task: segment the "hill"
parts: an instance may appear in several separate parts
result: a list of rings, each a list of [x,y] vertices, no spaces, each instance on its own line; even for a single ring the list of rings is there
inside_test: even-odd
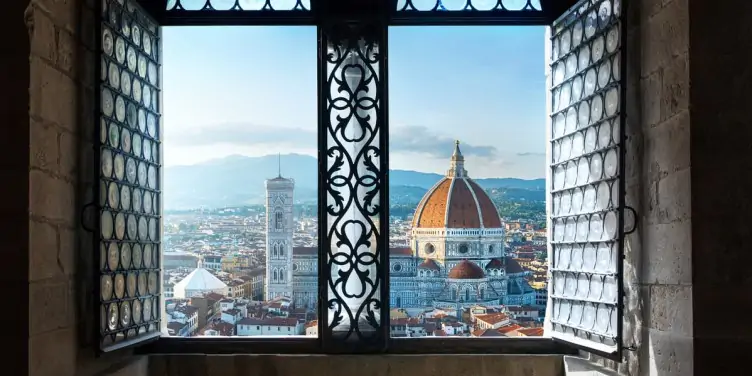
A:
[[[317,174],[318,164],[316,158],[307,155],[295,154],[281,155],[281,164],[277,156],[250,157],[234,155],[189,166],[174,166],[166,167],[164,173],[165,209],[176,210],[200,207],[216,207],[261,204],[264,199],[264,180],[278,176],[278,162],[282,167],[282,175],[294,179],[296,183],[295,198],[296,202],[315,202],[317,198]],[[392,204],[415,204],[426,191],[442,178],[443,175],[406,170],[390,170],[390,200]],[[505,195],[519,196],[542,197],[545,186],[545,179],[490,178],[492,179],[477,179],[478,184],[488,190],[495,188],[502,189]]]

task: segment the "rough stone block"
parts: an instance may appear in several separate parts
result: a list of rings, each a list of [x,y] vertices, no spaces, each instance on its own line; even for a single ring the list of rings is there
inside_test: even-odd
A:
[[[642,279],[643,283],[672,284],[688,285],[692,283],[692,225],[690,219],[666,224],[647,224],[642,226],[644,239],[643,248],[643,254]]]
[[[643,129],[647,127],[654,126],[660,122],[660,101],[662,89],[662,71],[659,70],[653,73],[641,80],[641,93],[651,93],[648,95],[641,95],[641,107],[640,105],[641,114],[640,118],[642,122]]]
[[[78,42],[71,32],[64,30],[60,30],[57,34],[57,46],[58,50],[56,63],[58,68],[69,74],[73,77],[78,77],[79,73],[76,66],[77,58],[76,50],[78,47]]]
[[[29,239],[30,243],[29,258],[29,280],[34,281],[41,280],[63,275],[63,271],[61,267],[58,263],[58,231],[56,226],[33,220],[29,220]]]
[[[51,14],[56,25],[63,27],[72,32],[76,30],[76,24],[78,21],[78,11],[83,0],[33,0],[33,2],[50,14]]]
[[[135,356],[130,359],[130,361],[124,364],[123,367],[118,369],[111,373],[107,373],[108,376],[145,376],[149,375],[148,370],[149,364],[149,357],[143,356]],[[222,373],[219,375],[231,375],[231,373]]]
[[[45,172],[38,170],[30,170],[29,184],[30,188],[29,207],[30,215],[38,217],[45,218],[72,226],[76,225],[76,212],[74,188],[72,184],[61,179],[56,178]]]
[[[643,74],[648,74],[656,71],[670,64],[670,60],[676,56],[686,53],[689,47],[689,16],[687,0],[673,0],[645,22],[643,22],[642,43]]]
[[[59,154],[60,168],[59,173],[62,175],[74,180],[76,179],[76,173],[78,169],[78,161],[81,148],[79,147],[80,142],[77,136],[69,132],[61,132],[59,139]]]
[[[72,376],[76,374],[76,337],[74,328],[65,328],[29,337],[29,376],[47,376],[51,375],[60,376]]]
[[[32,167],[34,167],[54,172],[58,172],[58,132],[56,128],[31,119],[30,122],[30,162]]]
[[[640,349],[641,355],[640,373],[646,375],[677,376],[693,375],[693,341],[692,337],[685,336],[661,331],[653,329],[643,328],[645,340]]]
[[[646,308],[646,326],[650,328],[685,336],[692,336],[693,331],[692,298],[692,286],[668,285],[651,285],[649,296],[647,300],[648,304]]]
[[[29,27],[31,42],[31,53],[50,62],[55,62],[57,58],[57,42],[55,25],[48,15],[35,6],[28,8],[25,16],[28,29]]]
[[[49,64],[36,57],[31,56],[31,80],[30,91],[31,99],[30,108],[31,114],[40,116],[43,120],[55,123],[74,132],[77,121],[77,94],[75,82],[70,78]]]
[[[71,305],[68,280],[65,278],[54,278],[54,279],[32,282],[29,287],[30,319],[30,335],[32,336],[53,330],[69,327],[73,325],[72,312],[76,307]]]
[[[645,153],[644,157],[648,167],[648,178],[652,181],[660,179],[671,173],[690,167],[690,118],[688,109],[680,112],[671,118],[655,127],[645,130]]]
[[[671,59],[669,64],[663,68],[663,75],[661,105],[661,120],[665,120],[671,118],[680,112],[689,110],[689,53],[685,52]]]
[[[691,211],[691,178],[690,169],[684,169],[671,174],[662,179],[658,183],[657,192],[658,214],[658,219],[659,223],[669,223],[675,221],[689,218]]]

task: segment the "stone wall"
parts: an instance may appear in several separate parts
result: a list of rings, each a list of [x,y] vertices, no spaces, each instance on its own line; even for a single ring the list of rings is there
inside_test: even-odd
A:
[[[631,0],[628,5],[627,23],[628,29],[627,102],[627,147],[626,170],[627,204],[637,211],[637,231],[627,237],[625,244],[625,311],[624,346],[633,348],[624,352],[624,362],[618,365],[593,356],[593,360],[627,375],[689,375],[693,374],[692,255],[692,224],[690,171],[689,54],[689,27],[688,0]]]
[[[81,228],[81,212],[84,205],[93,201],[93,189],[98,169],[94,164],[93,136],[95,131],[94,102],[96,32],[94,26],[94,0],[33,0],[15,16],[25,21],[25,29],[17,30],[18,34],[27,35],[30,50],[25,59],[30,69],[27,83],[28,97],[28,205],[23,222],[28,226],[28,266],[21,267],[28,270],[28,375],[82,375],[105,374],[124,369],[130,374],[145,373],[147,359],[131,357],[127,352],[96,358],[94,332],[98,325],[91,297],[93,293],[92,278],[94,271],[92,234]]]

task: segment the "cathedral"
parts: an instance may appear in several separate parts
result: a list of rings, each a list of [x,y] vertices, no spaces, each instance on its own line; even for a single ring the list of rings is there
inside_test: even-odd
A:
[[[496,207],[482,188],[469,177],[464,167],[464,158],[456,141],[447,174],[427,192],[419,203],[413,218],[409,247],[389,249],[390,291],[390,308],[443,309],[454,309],[480,305],[512,305],[535,304],[535,293],[525,278],[528,274],[514,259],[506,256],[504,230]],[[266,299],[284,296],[292,298],[296,307],[315,308],[317,293],[317,249],[312,247],[293,247],[293,200],[294,181],[280,177],[266,181],[267,197],[267,277]]]

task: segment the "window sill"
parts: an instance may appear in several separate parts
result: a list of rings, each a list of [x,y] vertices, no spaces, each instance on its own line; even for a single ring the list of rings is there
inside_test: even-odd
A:
[[[177,338],[163,337],[136,349],[138,354],[194,354],[217,355],[242,354],[257,355],[334,355],[359,354],[376,355],[380,354],[401,355],[422,355],[437,354],[468,355],[497,354],[520,355],[575,355],[579,352],[575,348],[548,338],[410,338],[390,340],[388,349],[383,351],[364,350],[359,351],[357,347],[351,348],[347,351],[324,352],[317,338],[293,338],[254,340],[233,338]]]

